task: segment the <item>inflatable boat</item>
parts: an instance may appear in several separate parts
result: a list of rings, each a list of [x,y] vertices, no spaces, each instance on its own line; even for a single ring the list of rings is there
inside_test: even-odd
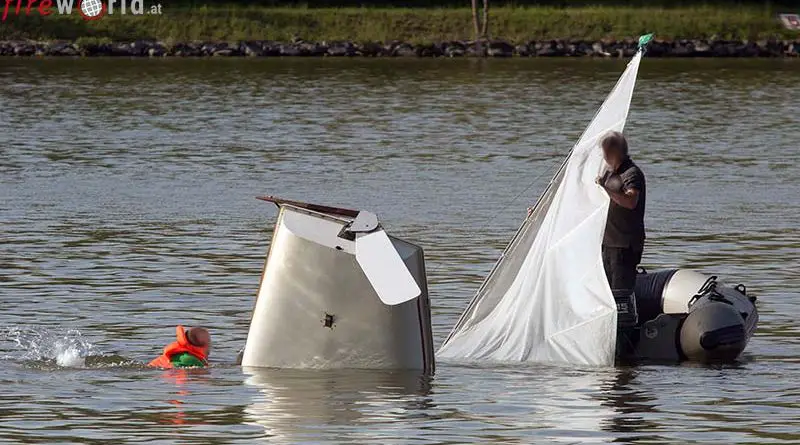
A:
[[[717,276],[708,276],[689,269],[674,269],[648,273],[640,268],[634,292],[633,304],[620,311],[618,319],[617,358],[622,361],[633,360],[677,361],[688,360],[702,362],[732,361],[741,354],[755,331],[758,319],[755,296],[749,296],[744,285],[729,286],[717,281]]]
[[[278,205],[279,211],[263,272],[245,346],[238,359],[240,365],[248,367],[304,368],[336,369],[341,368],[396,369],[415,369],[431,374],[434,370],[431,319],[423,250],[418,246],[387,234],[374,213],[325,206],[267,196],[258,198]]]

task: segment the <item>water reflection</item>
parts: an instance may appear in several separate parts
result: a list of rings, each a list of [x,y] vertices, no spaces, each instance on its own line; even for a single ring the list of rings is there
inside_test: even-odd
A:
[[[430,395],[431,386],[429,378],[412,371],[391,372],[362,370],[308,371],[259,368],[243,368],[246,384],[256,386],[261,395],[245,409],[247,420],[265,428],[268,436],[284,443],[291,443],[318,438],[322,430],[327,431],[321,435],[327,440],[356,439],[360,433],[344,428],[356,426],[370,432],[365,436],[376,439],[374,426],[406,421],[424,415],[425,410],[432,407]],[[342,434],[343,428],[351,432]]]
[[[160,378],[169,385],[174,385],[173,397],[166,401],[175,408],[172,410],[163,412],[158,418],[158,422],[168,424],[176,425],[197,424],[201,425],[205,423],[201,416],[187,416],[186,409],[187,400],[192,394],[188,384],[190,379],[194,382],[202,383],[208,383],[209,379],[208,377],[209,373],[207,369],[171,369],[161,371]]]
[[[615,394],[612,388],[617,381],[619,371],[612,368],[576,368],[537,366],[503,367],[473,367],[446,363],[441,365],[434,385],[435,403],[445,411],[450,421],[457,420],[475,441],[479,442],[488,436],[505,443],[545,443],[562,442],[575,443],[606,442],[611,436],[606,425],[614,423],[619,410],[613,399]],[[447,434],[445,430],[434,424],[431,429]],[[458,394],[469,394],[469,398],[458,398]]]
[[[575,443],[606,442],[613,436],[634,440],[636,431],[658,430],[658,423],[644,417],[657,410],[658,399],[643,388],[634,369],[575,369],[544,367],[476,367],[443,363],[443,372],[432,381],[414,372],[396,372],[355,370],[307,371],[244,368],[245,383],[256,387],[259,393],[244,410],[247,422],[257,424],[264,428],[268,437],[279,443],[293,443],[312,440],[318,443],[361,443],[365,441],[389,443],[428,442],[433,443],[496,442],[500,443],[541,441]]]
[[[642,431],[657,431],[659,426],[655,421],[645,419],[646,413],[653,413],[657,411],[658,399],[654,395],[648,394],[644,386],[636,382],[638,374],[635,368],[620,368],[613,379],[602,386],[600,391],[596,397],[603,405],[614,409],[614,414],[611,418],[601,424],[601,429],[615,433],[627,433],[623,436],[628,440],[653,440],[658,436],[640,436],[634,435]]]

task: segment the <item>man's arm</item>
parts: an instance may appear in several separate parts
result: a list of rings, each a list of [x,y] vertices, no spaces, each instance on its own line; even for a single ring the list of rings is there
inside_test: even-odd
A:
[[[641,187],[643,184],[643,176],[637,171],[632,174],[623,175],[622,180],[622,191],[616,191],[609,188],[605,187],[605,181],[602,177],[598,177],[596,181],[608,194],[611,200],[622,207],[631,210],[635,209],[638,203]]]
[[[635,209],[638,203],[639,195],[639,190],[631,188],[629,188],[623,192],[615,192],[608,189],[604,187],[610,198],[617,204],[627,209],[631,210]]]

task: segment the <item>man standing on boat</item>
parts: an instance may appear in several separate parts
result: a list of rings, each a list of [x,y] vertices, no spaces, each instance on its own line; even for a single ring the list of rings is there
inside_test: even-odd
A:
[[[611,200],[609,207],[604,237],[602,245],[602,257],[606,274],[620,312],[620,322],[635,322],[636,316],[635,303],[632,298],[633,289],[636,281],[637,268],[642,256],[645,238],[644,220],[646,196],[646,187],[644,174],[628,155],[628,144],[622,133],[614,131],[605,136],[600,143],[607,166],[602,175],[597,178],[597,182],[608,194]]]

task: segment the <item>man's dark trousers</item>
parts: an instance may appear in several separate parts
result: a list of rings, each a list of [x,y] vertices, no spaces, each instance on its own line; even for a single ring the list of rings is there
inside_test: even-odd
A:
[[[636,281],[637,271],[637,267],[641,260],[643,248],[634,247],[613,247],[604,245],[602,248],[602,257],[606,275],[612,291],[625,290],[632,293]]]

